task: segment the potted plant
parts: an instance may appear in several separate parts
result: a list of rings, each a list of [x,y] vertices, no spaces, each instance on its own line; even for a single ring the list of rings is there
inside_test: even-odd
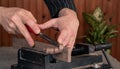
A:
[[[98,47],[104,45],[104,46],[107,45],[112,45],[108,42],[109,38],[113,38],[117,36],[116,32],[117,32],[115,28],[117,27],[114,25],[110,25],[112,24],[107,23],[108,21],[104,19],[104,16],[102,11],[100,7],[97,7],[94,11],[93,13],[83,13],[83,17],[85,20],[89,25],[90,26],[88,32],[87,30],[87,34],[85,36],[85,43],[88,43],[93,45],[96,46],[98,45]]]

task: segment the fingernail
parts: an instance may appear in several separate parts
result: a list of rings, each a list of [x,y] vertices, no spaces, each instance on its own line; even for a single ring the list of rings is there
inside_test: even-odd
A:
[[[31,47],[34,48],[35,48],[35,44]]]
[[[63,45],[62,40],[60,39],[58,39],[59,44],[62,45]]]
[[[40,29],[36,29],[35,32],[37,34],[41,33],[40,32]]]
[[[33,41],[29,41],[29,45],[32,47],[35,46],[34,42]]]

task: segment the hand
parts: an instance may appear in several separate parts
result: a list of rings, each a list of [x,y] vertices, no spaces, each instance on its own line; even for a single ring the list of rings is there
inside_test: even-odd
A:
[[[34,42],[28,31],[25,26],[26,23],[30,28],[31,26],[31,28],[36,34],[40,32],[40,30],[37,24],[36,25],[36,20],[31,13],[31,12],[28,11],[20,8],[8,8],[0,7],[0,23],[7,32],[11,34],[15,34],[19,33],[23,35],[27,41],[30,46],[33,46],[34,44]]]
[[[58,41],[61,46],[60,47],[64,48],[66,46],[71,48],[72,49],[75,42],[76,37],[79,24],[79,22],[77,16],[75,12],[69,9],[65,8],[63,9],[59,12],[59,17],[54,19],[52,19],[43,24],[39,25],[40,27],[40,29],[46,29],[51,27],[58,28],[60,30],[60,34],[58,38]]]

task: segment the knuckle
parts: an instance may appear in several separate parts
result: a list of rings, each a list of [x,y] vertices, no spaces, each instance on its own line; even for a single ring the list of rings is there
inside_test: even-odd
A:
[[[13,30],[9,29],[6,31],[10,34],[14,33],[13,32]]]
[[[25,13],[28,14],[28,15],[33,17],[33,16],[32,12],[25,10]]]
[[[18,14],[23,14],[25,11],[26,10],[20,9],[15,13]]]
[[[13,15],[8,19],[14,22],[16,19],[17,21],[17,15],[15,14]]]
[[[31,21],[31,20],[27,18],[25,19],[24,19],[26,23],[30,23]]]
[[[9,23],[9,27],[11,28],[15,28],[15,25],[13,23]]]
[[[33,14],[29,11],[25,11],[29,14],[31,15]]]

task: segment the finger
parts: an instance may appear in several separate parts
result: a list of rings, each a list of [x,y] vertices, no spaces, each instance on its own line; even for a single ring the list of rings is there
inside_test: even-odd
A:
[[[18,16],[14,16],[12,19],[12,20],[19,30],[20,32],[25,38],[30,46],[34,46],[34,42],[28,31],[25,26],[22,22]]]
[[[59,50],[62,51],[63,50],[65,46],[62,45],[64,44],[59,44]],[[56,51],[57,51],[57,50],[56,49]]]
[[[9,28],[9,24],[7,23],[6,23],[2,25],[5,30],[10,34],[15,34],[14,28],[13,30],[10,26]]]
[[[67,46],[68,47],[72,50],[74,46],[75,40],[74,38],[72,39],[71,40]]]
[[[69,34],[65,37],[65,38],[63,42],[63,46],[65,46],[69,43],[71,38]]]
[[[20,15],[20,17],[24,23],[28,25],[36,34],[40,33],[40,30],[38,24],[37,25],[35,18],[31,15],[33,14],[29,15],[26,13],[27,14],[22,15],[24,14]]]
[[[18,34],[18,30],[16,26],[13,22],[9,21],[8,24],[9,22],[8,27],[13,31],[10,33],[14,34]]]
[[[8,28],[5,30],[10,34],[15,34],[17,33],[13,30],[15,29]]]
[[[58,40],[59,44],[63,45],[63,43],[66,38],[68,34],[66,33],[67,31],[66,30],[62,30],[59,36],[57,42]]]
[[[42,29],[46,29],[51,27],[55,27],[56,26],[56,22],[57,18],[56,19],[52,19],[48,21],[45,23],[39,25],[40,28]]]
[[[66,45],[67,45],[70,40],[71,37],[69,37],[70,35],[66,32],[68,31],[65,30],[61,31],[61,32],[58,38],[59,48],[61,50],[63,50]]]
[[[8,24],[9,22],[8,27],[15,30],[16,28],[15,24],[14,23],[9,21]]]

